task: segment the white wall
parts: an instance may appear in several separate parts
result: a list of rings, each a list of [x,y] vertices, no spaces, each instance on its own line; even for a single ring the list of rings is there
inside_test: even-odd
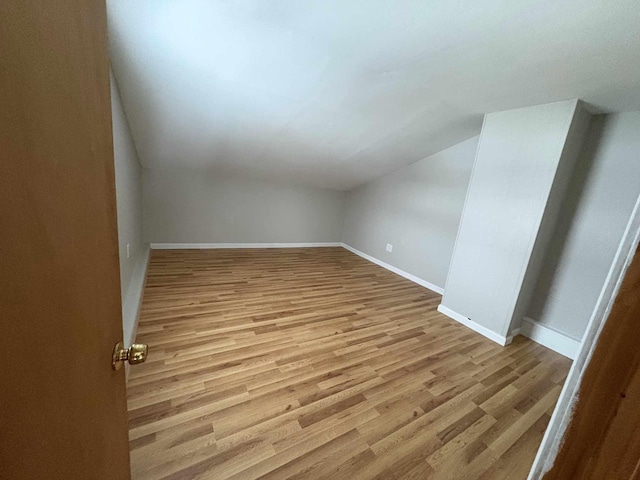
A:
[[[123,309],[123,320],[124,340],[127,345],[133,342],[133,338],[143,287],[149,250],[148,245],[143,240],[143,219],[141,169],[122,105],[116,83],[111,75],[111,95],[117,208],[120,267],[122,305]],[[127,244],[129,244],[129,257],[127,257]]]
[[[476,151],[478,137],[474,137],[349,192],[347,199],[343,240],[350,246],[439,287],[444,287],[466,192]],[[385,252],[387,242],[393,245],[392,253]]]
[[[564,187],[557,182],[559,169],[564,162],[574,163],[575,156],[565,155],[571,134],[575,133],[582,140],[587,123],[583,118],[583,110],[575,100],[486,114],[475,161],[441,305],[461,318],[467,318],[504,342],[513,324],[518,305],[524,295],[529,299],[527,287],[534,288],[535,282],[525,282],[528,272],[537,270],[531,265],[534,259],[541,260],[542,256],[533,253],[538,248],[546,249],[546,242],[539,242],[546,215],[558,211],[550,202],[561,197],[554,193],[554,189]],[[581,128],[572,128],[577,121]]]
[[[145,223],[145,240],[152,243],[298,243],[341,242],[345,193],[340,191],[296,186],[289,186],[235,177],[226,177],[203,170],[179,169],[164,170],[156,169],[143,169],[143,180]]]
[[[640,111],[608,115],[600,115],[593,117],[586,141],[580,156],[562,215],[557,227],[527,315],[533,319],[576,340],[580,340],[592,313],[637,198],[640,193]]]

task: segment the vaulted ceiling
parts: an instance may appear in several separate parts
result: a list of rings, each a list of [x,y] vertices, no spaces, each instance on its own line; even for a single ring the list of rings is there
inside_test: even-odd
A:
[[[108,8],[112,65],[141,162],[145,168],[198,168],[335,189],[349,189],[478,134],[484,113],[580,97],[602,111],[640,110],[640,1],[636,0],[457,0],[108,0]]]

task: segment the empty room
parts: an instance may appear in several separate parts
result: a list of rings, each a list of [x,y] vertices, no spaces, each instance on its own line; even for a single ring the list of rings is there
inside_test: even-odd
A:
[[[636,1],[412,1],[104,0],[48,2],[8,0],[0,3],[0,185],[2,248],[0,299],[4,362],[0,372],[0,478],[10,480],[346,479],[551,480],[640,478],[640,250],[640,4]]]

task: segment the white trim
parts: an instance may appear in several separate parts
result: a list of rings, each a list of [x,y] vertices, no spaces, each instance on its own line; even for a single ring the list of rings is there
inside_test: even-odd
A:
[[[123,337],[125,345],[130,345],[135,342],[138,327],[140,310],[142,302],[145,287],[150,256],[150,249],[146,247],[136,265],[130,281],[129,287],[122,305],[123,325],[127,325],[132,324],[131,329],[127,331],[123,329]],[[125,363],[125,376],[128,380],[129,367],[128,363]]]
[[[580,342],[564,334],[546,326],[528,317],[524,317],[522,323],[519,333],[544,346],[573,360],[576,356],[581,344]]]
[[[347,244],[342,243],[341,246],[353,253],[392,272],[397,274],[438,294],[443,295],[444,293],[444,289],[427,281],[384,262],[378,259],[356,249]]]
[[[528,480],[539,480],[550,470],[554,463],[565,433],[573,415],[578,396],[580,385],[587,366],[595,350],[599,336],[610,313],[627,270],[632,260],[640,242],[640,197],[638,197],[632,214],[622,238],[612,265],[610,269],[583,338],[582,343],[567,377],[528,477]]]
[[[147,274],[149,265],[150,257],[150,248],[147,249],[144,256],[143,265],[140,274],[142,278],[141,286],[139,295],[137,301],[135,316],[135,320],[130,339],[131,343],[135,343],[139,323],[140,315],[140,311],[142,304],[143,296],[147,281]]]
[[[512,333],[506,337],[507,341],[506,345],[510,344],[517,335],[521,334],[521,328],[519,327],[510,332]]]
[[[150,255],[150,251],[147,246],[144,252],[140,254],[140,257],[136,263],[130,281],[122,306],[124,322],[125,325],[131,325],[131,328],[124,332],[124,341],[127,345],[133,343],[135,339],[140,308],[146,280],[146,276]]]
[[[504,347],[511,342],[513,335],[506,337],[499,335],[496,333],[460,314],[441,304],[437,308],[437,310],[452,319],[460,323]]]
[[[251,249],[274,248],[301,248],[324,247],[339,247],[343,244],[339,242],[321,242],[317,243],[150,243],[151,249]]]

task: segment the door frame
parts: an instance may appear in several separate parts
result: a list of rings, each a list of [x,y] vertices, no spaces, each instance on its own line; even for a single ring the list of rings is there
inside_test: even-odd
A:
[[[528,480],[538,480],[553,467],[555,461],[567,429],[572,419],[583,377],[595,350],[602,330],[608,318],[626,273],[640,242],[640,195],[637,200],[599,297],[583,337],[580,348],[570,370],[528,477]]]

